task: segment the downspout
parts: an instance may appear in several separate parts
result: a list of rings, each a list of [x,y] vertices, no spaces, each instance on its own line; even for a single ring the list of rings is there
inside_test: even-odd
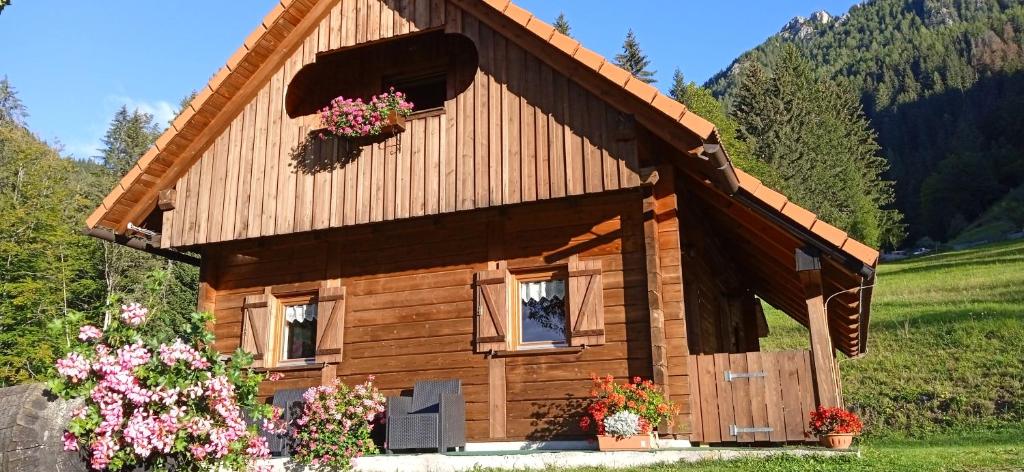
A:
[[[109,230],[98,228],[90,229],[86,228],[82,231],[86,235],[128,247],[179,262],[199,267],[201,262],[199,258],[174,250],[166,249],[154,246],[150,242],[136,238],[117,234]]]

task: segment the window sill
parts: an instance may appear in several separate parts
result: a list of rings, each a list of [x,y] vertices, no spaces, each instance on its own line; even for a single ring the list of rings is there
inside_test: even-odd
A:
[[[419,110],[415,111],[408,116],[406,120],[411,120],[431,117],[440,116],[445,114],[445,106],[427,109]]]
[[[508,350],[496,351],[488,357],[519,357],[539,355],[555,355],[578,354],[584,351],[587,348],[583,346],[570,346],[566,347],[558,347],[538,349]]]
[[[296,371],[322,369],[325,365],[325,363],[317,363],[297,363],[279,364],[278,366],[267,368],[266,367],[260,368],[255,368],[252,370],[259,373],[272,372],[277,372]]]

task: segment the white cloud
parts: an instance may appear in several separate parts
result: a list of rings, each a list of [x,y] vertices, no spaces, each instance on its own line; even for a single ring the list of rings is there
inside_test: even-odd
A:
[[[108,95],[105,99],[101,114],[105,119],[88,127],[83,136],[63,143],[65,152],[70,155],[80,159],[94,158],[100,155],[103,146],[102,139],[114,114],[121,106],[125,106],[131,111],[138,111],[152,115],[154,124],[161,129],[166,128],[176,116],[177,106],[167,101],[161,100],[154,101],[138,99],[124,95]]]
[[[129,110],[135,110],[152,115],[156,124],[162,128],[167,126],[168,123],[176,117],[177,107],[168,101],[161,100],[153,101],[141,100],[126,96],[115,96],[108,97],[109,102],[115,103],[118,108],[122,105],[126,106]]]

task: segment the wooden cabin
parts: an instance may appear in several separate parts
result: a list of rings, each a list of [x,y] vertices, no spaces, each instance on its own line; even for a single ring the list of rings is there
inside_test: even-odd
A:
[[[672,426],[661,426],[662,436],[698,444],[807,441],[806,418],[816,404],[842,404],[836,352],[858,357],[865,351],[871,291],[878,254],[733,166],[712,124],[507,0],[283,0],[86,221],[92,235],[202,267],[199,308],[215,314],[216,349],[228,354],[240,347],[256,354],[258,368],[284,373],[283,379],[262,386],[262,394],[332,381],[358,382],[373,374],[386,394],[396,394],[420,379],[459,378],[467,400],[467,434],[471,442],[571,440],[586,437],[576,426],[593,374],[653,378],[682,409]],[[336,97],[367,97],[393,86],[408,93],[417,106],[401,134],[364,145],[342,138],[317,139],[318,111]],[[808,328],[809,351],[760,352],[760,339],[768,334],[762,303],[774,306]]]

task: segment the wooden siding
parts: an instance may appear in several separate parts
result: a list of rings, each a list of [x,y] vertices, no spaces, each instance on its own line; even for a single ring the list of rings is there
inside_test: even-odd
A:
[[[262,293],[267,286],[282,290],[316,289],[321,281],[339,279],[348,291],[344,357],[336,373],[345,382],[358,382],[373,373],[386,393],[392,395],[411,388],[417,379],[462,378],[467,400],[467,426],[470,439],[480,440],[489,438],[489,365],[485,355],[473,353],[473,299],[472,274],[499,259],[513,269],[565,262],[573,258],[602,261],[607,344],[567,354],[544,354],[505,358],[506,390],[506,439],[536,439],[577,435],[578,406],[589,393],[591,374],[611,374],[620,379],[652,375],[640,195],[634,191],[623,191],[581,199],[575,198],[520,206],[334,230],[314,237],[298,235],[224,245],[204,258],[204,267],[215,265],[217,274],[214,310],[217,350],[229,353],[239,346],[241,305],[245,295]],[[280,384],[266,384],[260,394],[268,395],[276,388],[296,388],[318,383],[317,375],[293,373]],[[685,415],[689,400],[683,394]]]
[[[689,361],[694,402],[694,426],[690,440],[704,444],[770,442],[775,443],[812,441],[816,439],[808,429],[810,414],[819,404],[815,389],[810,352],[805,351],[725,353],[690,356]],[[760,431],[740,432],[733,428],[752,429],[759,427]],[[733,375],[727,378],[727,371]]]
[[[212,144],[175,186],[183,201],[164,218],[164,247],[181,247],[291,233],[609,191],[638,185],[638,155],[632,122],[600,99],[462,10],[439,1],[341,0]],[[293,77],[302,67],[315,61],[318,53],[444,25],[447,32],[468,36],[477,46],[480,67],[475,71],[449,70],[449,94],[442,113],[411,117],[406,132],[384,144],[366,146],[353,154],[346,142],[332,139],[302,147],[309,132],[319,124],[313,116],[290,118],[285,111],[284,96]]]

